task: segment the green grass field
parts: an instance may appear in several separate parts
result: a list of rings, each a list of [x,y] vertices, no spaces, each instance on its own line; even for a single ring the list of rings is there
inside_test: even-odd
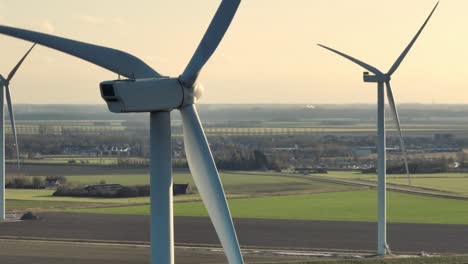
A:
[[[338,184],[318,182],[313,180],[264,174],[258,174],[222,173],[221,175],[226,193],[230,198],[243,197],[262,194],[264,195],[283,192],[293,193],[310,192],[328,192],[354,190],[356,188]],[[18,209],[25,208],[24,204],[29,202],[32,204],[25,207],[33,209],[36,204],[40,209],[49,208],[54,208],[56,203],[68,202],[73,203],[80,204],[87,207],[92,207],[92,204],[109,204],[110,206],[123,205],[148,204],[150,201],[150,197],[125,198],[103,198],[81,197],[56,197],[52,195],[55,190],[49,189],[32,190],[18,189],[6,189],[7,204],[9,204],[9,209]],[[103,180],[109,183],[118,183],[124,185],[137,185],[149,183],[149,176],[145,175],[93,175],[89,176],[70,176],[66,178],[71,182],[82,184],[94,184]],[[176,183],[189,183],[193,185],[192,177],[187,173],[175,173],[174,178]],[[192,201],[201,199],[197,193],[193,194],[175,196],[173,201],[178,202]]]
[[[315,192],[338,191],[354,189],[353,187],[331,183],[325,183],[298,177],[287,177],[272,173],[253,174],[243,173],[221,173],[220,175],[226,193],[235,194],[271,193],[283,192],[306,191]],[[116,183],[124,185],[136,185],[149,184],[149,175],[89,175],[83,176],[68,176],[67,178],[71,183],[88,184],[96,184],[102,181],[109,183]],[[189,173],[174,173],[174,183],[187,183],[194,187],[193,178]]]
[[[444,191],[458,193],[456,194],[468,195],[468,178],[422,178],[414,177],[412,180],[412,186],[427,188],[440,190]],[[409,180],[405,179],[389,179],[388,182],[396,184],[407,185]]]
[[[411,174],[412,182],[412,186],[440,190],[464,195],[468,195],[468,173],[437,173],[433,174]],[[327,174],[320,175],[322,176],[346,179],[352,179],[376,181],[377,179],[375,174],[363,174],[359,172],[345,171],[332,171]],[[387,182],[402,185],[408,185],[408,180],[406,175],[402,174],[392,174],[387,176]]]
[[[331,259],[327,259],[304,261],[278,262],[278,264],[294,264],[357,264],[464,264],[468,263],[468,256],[465,255],[461,256],[448,256],[426,257],[398,258],[379,258],[357,259],[339,259],[335,260]]]
[[[7,204],[9,200],[35,201],[65,202],[91,203],[101,203],[122,204],[149,203],[149,197],[125,198],[99,198],[77,197],[56,197],[52,195],[55,190],[51,190],[47,189],[37,190],[7,189],[6,194]]]
[[[287,219],[322,220],[367,221],[376,221],[376,191],[352,191],[350,192],[342,192],[298,195],[243,199],[235,199],[228,201],[233,217],[246,218]],[[388,197],[388,222],[411,223],[463,224],[468,224],[468,202],[389,192]],[[104,208],[75,210],[79,212],[117,214],[149,214],[149,206],[131,206],[128,207]],[[174,214],[180,216],[207,216],[206,210],[201,202],[175,203]]]
[[[376,221],[376,191],[362,189],[339,184],[319,182],[300,175],[289,176],[273,173],[221,173],[222,180],[226,191],[230,198],[239,198],[228,200],[234,217],[253,218],[365,221]],[[73,211],[99,213],[122,214],[149,214],[149,197],[131,198],[52,197],[53,190],[14,190],[8,189],[6,193],[8,209],[37,208],[44,210]],[[389,192],[388,197],[388,218],[390,222],[424,223],[468,224],[468,202]],[[443,189],[457,190],[462,193],[468,186],[461,184],[468,182],[468,178],[463,178],[464,174],[446,174],[436,175],[415,175],[414,185],[428,184],[432,187]],[[92,184],[104,180],[108,183],[119,183],[125,185],[146,184],[150,181],[148,175],[95,175],[91,176],[68,176],[69,181],[82,184]],[[197,194],[175,196],[174,214],[182,216],[206,216],[206,211]],[[331,172],[321,176],[355,179],[375,179],[375,176],[351,172]],[[175,173],[175,183],[193,183],[191,176],[187,173]],[[389,177],[389,182],[406,182],[404,175],[393,175]],[[106,203],[109,207],[105,208]]]
[[[103,206],[100,204],[84,204],[80,202],[60,201],[55,201],[33,200],[7,200],[6,205],[6,210],[10,211],[13,210],[31,210],[29,209],[35,210],[39,209],[44,210],[61,210],[65,208],[81,208],[85,206],[93,206],[91,207]]]
[[[6,194],[7,204],[10,200],[23,201],[62,202],[90,203],[113,204],[140,204],[149,203],[150,199],[149,197],[121,198],[105,198],[83,197],[60,197],[52,196],[54,190],[46,189],[48,190],[39,190],[7,189]],[[199,200],[199,194],[189,194],[187,195],[174,196],[174,202],[186,201]]]
[[[321,176],[328,176],[336,178],[351,179],[357,179],[370,180],[376,178],[376,174],[364,174],[359,171],[329,171],[329,174],[321,174]],[[464,178],[468,179],[468,173],[435,173],[431,174],[411,174],[412,178]],[[401,178],[406,179],[406,174],[387,174],[387,179],[397,178]]]

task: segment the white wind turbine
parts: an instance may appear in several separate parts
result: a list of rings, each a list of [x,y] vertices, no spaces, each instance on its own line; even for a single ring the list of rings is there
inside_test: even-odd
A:
[[[318,44],[318,45],[339,55],[355,63],[374,74],[370,76],[368,72],[364,72],[363,78],[365,82],[370,82],[377,83],[378,91],[378,98],[377,129],[378,137],[377,141],[378,161],[377,167],[378,173],[378,228],[377,251],[378,255],[385,255],[389,248],[386,239],[386,160],[385,110],[385,97],[384,85],[386,86],[387,96],[392,114],[395,120],[400,139],[401,149],[404,159],[406,172],[410,181],[405,148],[398,114],[392,90],[390,85],[391,75],[395,72],[410,50],[425,27],[440,2],[437,2],[427,19],[414,37],[386,74],[376,68],[357,59],[334,49]]]
[[[117,50],[32,31],[4,26],[0,26],[0,33],[40,44],[80,58],[128,78],[124,80],[105,81],[100,84],[101,95],[107,103],[110,111],[119,113],[126,112],[150,112],[150,133],[151,155],[150,175],[151,193],[151,263],[174,263],[173,223],[172,171],[171,162],[171,132],[170,111],[177,109],[181,112],[184,128],[184,140],[188,163],[196,184],[228,259],[230,264],[241,264],[243,260],[232,220],[218,172],[196,109],[195,104],[202,91],[202,87],[198,81],[198,75],[218,46],[229,26],[239,6],[241,0],[223,0],[193,56],[182,74],[178,77],[162,76],[141,60],[127,53]]]
[[[20,165],[19,150],[16,129],[14,116],[11,97],[9,85],[10,85],[10,82],[19,68],[33,48],[34,48],[35,44],[32,45],[32,46],[20,60],[10,72],[6,79],[0,74],[0,81],[2,88],[0,92],[0,115],[1,119],[0,124],[0,186],[0,222],[4,221],[6,216],[5,215],[5,147],[4,149],[5,143],[4,118],[4,101],[6,97],[9,114],[14,140],[16,151],[17,163],[18,169]]]

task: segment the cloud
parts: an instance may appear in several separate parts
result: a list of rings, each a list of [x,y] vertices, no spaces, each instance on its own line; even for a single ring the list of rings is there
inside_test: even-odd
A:
[[[40,24],[40,28],[45,32],[51,34],[49,33],[54,33],[55,29],[54,25],[49,21],[47,20],[43,20]]]
[[[79,16],[78,19],[83,22],[86,23],[94,25],[102,24],[106,21],[102,18],[100,17],[85,15],[81,15],[83,16]]]
[[[119,26],[125,24],[125,20],[121,18],[117,17],[113,18],[108,18],[95,16],[87,15],[80,15],[82,16],[78,16],[78,18],[81,22],[93,25],[100,25],[109,24]]]

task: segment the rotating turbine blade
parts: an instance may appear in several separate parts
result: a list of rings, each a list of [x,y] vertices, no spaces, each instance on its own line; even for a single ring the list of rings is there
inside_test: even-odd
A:
[[[184,71],[180,77],[180,79],[184,85],[190,87],[194,85],[202,68],[216,50],[218,46],[230,25],[233,18],[237,10],[241,0],[222,0],[222,1],[218,9],[207,30],[198,47]]]
[[[20,161],[19,150],[17,134],[13,109],[12,103],[9,86],[8,84],[5,84],[6,98],[9,113],[10,121],[14,138],[16,152],[17,162],[17,167],[20,168]]]
[[[188,105],[180,110],[182,115],[183,123],[184,141],[186,154],[189,166],[195,182],[204,203],[223,247],[225,251],[230,264],[242,264],[243,260],[232,220],[222,185],[204,132],[196,109],[194,105]]]
[[[158,78],[162,76],[153,69],[138,58],[125,52],[118,50],[86,43],[60,37],[28,30],[4,26],[0,26],[0,34],[2,34],[32,42],[57,50],[82,59],[121,75],[131,79],[138,78]]]
[[[403,156],[405,168],[409,183],[411,186],[411,181],[408,164],[406,150],[402,133],[399,117],[394,99],[393,93],[390,84],[390,82],[386,82],[387,98],[389,102],[390,107],[399,135],[400,145]]]
[[[10,72],[7,78],[7,82],[10,82],[11,80],[14,76],[16,72],[24,61],[34,47],[35,47],[36,43],[34,43],[31,47],[20,60]]]
[[[369,71],[376,75],[379,75],[383,73],[378,70],[378,69],[355,58],[341,52],[332,48],[325,46],[321,44],[316,44],[319,46],[337,54],[355,63]]]
[[[35,47],[36,43],[34,43],[31,47],[19,61],[15,66],[10,72],[8,76],[4,85],[5,87],[7,105],[9,113],[10,121],[14,138],[16,152],[17,162],[17,167],[20,168],[20,163],[19,148],[17,134],[13,109],[9,84],[19,68],[32,50]]]
[[[401,63],[404,59],[412,47],[423,30],[427,24],[437,7],[439,3],[438,1],[428,17],[425,21],[424,23],[417,33],[405,49],[392,66],[388,72],[388,75],[392,75],[398,68]]]

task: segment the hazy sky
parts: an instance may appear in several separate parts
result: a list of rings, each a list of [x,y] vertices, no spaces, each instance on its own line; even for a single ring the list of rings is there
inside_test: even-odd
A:
[[[288,0],[244,0],[231,27],[219,48],[202,73],[201,80],[206,88],[200,103],[374,103],[376,99],[376,85],[362,83],[362,68],[318,47],[316,43],[329,45],[358,58],[384,71],[388,69],[420,27],[434,5],[436,0]],[[0,0],[0,23],[49,33],[124,50],[137,56],[164,75],[179,76],[192,55],[219,4],[219,0],[140,0],[136,1],[102,0],[65,1],[61,0]],[[393,86],[397,103],[468,103],[468,0],[442,0],[438,9],[411,52],[393,77]],[[12,82],[12,96],[16,103],[103,103],[98,90],[98,82],[117,78],[115,74],[65,54],[42,47],[37,47]],[[29,47],[30,43],[0,35],[0,72],[5,75]]]

